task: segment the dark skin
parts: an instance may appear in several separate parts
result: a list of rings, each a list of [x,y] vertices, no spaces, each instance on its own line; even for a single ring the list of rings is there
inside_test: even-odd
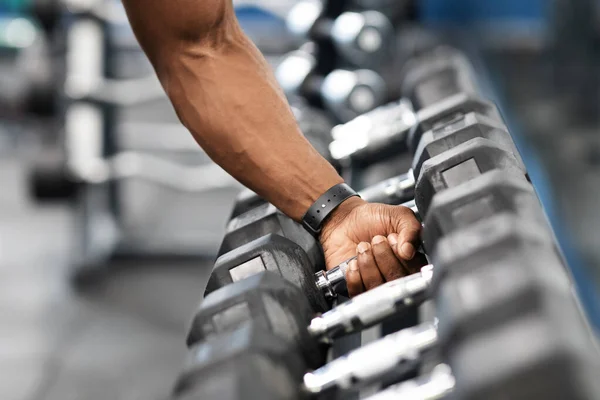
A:
[[[288,103],[264,57],[242,31],[235,16],[232,0],[123,0],[133,29],[143,49],[149,58],[182,123],[188,128],[198,143],[212,159],[239,181],[273,204],[297,222],[315,201],[330,188],[344,181],[331,165],[317,153],[300,132]],[[358,254],[358,258],[350,264],[347,279],[349,292],[353,296],[389,281],[417,271],[425,261],[416,255],[421,227],[411,210],[406,207],[367,203],[356,196],[342,203],[324,222],[320,239],[329,269]]]

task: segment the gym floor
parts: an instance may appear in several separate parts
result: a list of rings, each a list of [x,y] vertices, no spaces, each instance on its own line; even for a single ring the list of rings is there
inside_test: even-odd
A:
[[[0,387],[2,400],[139,399],[165,399],[183,362],[185,329],[202,292],[211,262],[161,263],[138,265],[111,265],[113,272],[106,279],[76,294],[68,283],[68,258],[70,246],[69,211],[63,207],[35,208],[26,197],[24,167],[14,160],[2,159],[0,163],[0,265]]]
[[[171,262],[137,265],[111,265],[112,274],[83,291],[75,293],[68,283],[68,258],[70,247],[70,216],[66,207],[56,206],[41,208],[34,207],[25,196],[25,168],[15,160],[3,159],[0,163],[0,272],[0,387],[2,400],[137,399],[165,399],[183,362],[185,329],[202,292],[210,265],[207,261]]]

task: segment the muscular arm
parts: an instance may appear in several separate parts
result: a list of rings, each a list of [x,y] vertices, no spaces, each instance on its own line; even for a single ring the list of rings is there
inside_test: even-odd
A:
[[[266,60],[239,27],[231,0],[123,0],[133,29],[142,47],[150,59],[181,121],[191,132],[195,139],[211,158],[239,181],[275,205],[294,219],[299,220],[314,201],[327,190],[342,180],[330,164],[317,153],[300,132],[286,99],[279,87]]]

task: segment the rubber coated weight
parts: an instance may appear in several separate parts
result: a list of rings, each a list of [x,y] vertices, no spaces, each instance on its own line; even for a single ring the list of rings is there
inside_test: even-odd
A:
[[[306,253],[310,262],[313,267],[313,272],[324,269],[324,257],[319,244],[313,236],[305,230],[302,226],[291,219],[278,210],[272,204],[266,203],[260,205],[241,215],[233,219],[228,223],[225,236],[218,254],[222,255],[248,243],[269,234],[275,234],[287,238],[301,247]]]
[[[553,306],[555,301],[570,302],[571,284],[558,254],[549,246],[543,248],[525,242],[514,248],[504,247],[507,251],[499,258],[487,258],[487,262],[482,263],[482,257],[467,258],[460,261],[460,266],[442,266],[447,269],[452,270],[441,283],[434,297],[438,321],[438,335],[443,354],[448,356],[455,347],[503,326],[513,320],[529,314],[543,313]],[[498,241],[499,247],[504,244]],[[522,240],[528,239],[523,235]]]
[[[301,289],[302,294],[308,301],[315,312],[321,312],[330,308],[323,294],[315,285],[314,265],[300,246],[289,239],[276,234],[268,234],[249,243],[241,246],[219,257],[216,262],[206,288],[206,294],[210,293],[232,283],[264,271],[271,271],[281,276]]]
[[[492,170],[463,184],[436,194],[429,209],[422,234],[425,246],[432,254],[439,239],[450,233],[504,212],[510,212],[534,223],[540,229],[544,229],[547,225],[546,219],[532,185],[522,176],[506,174],[503,170]]]
[[[521,157],[516,147],[508,130],[504,124],[495,118],[490,118],[473,112],[466,114],[459,114],[453,121],[425,132],[422,136],[417,147],[413,160],[413,169],[415,176],[419,175],[422,165],[425,161],[473,138],[480,137],[488,139],[500,145],[501,147],[510,152],[522,163]]]
[[[253,191],[247,188],[243,188],[238,195],[235,200],[233,209],[229,219],[229,221],[261,205],[266,204],[266,201],[259,196]]]
[[[559,400],[563,399],[584,400],[596,399],[600,394],[600,384],[596,374],[600,369],[597,351],[594,346],[590,333],[573,299],[562,296],[547,297],[543,310],[527,313],[491,331],[487,335],[471,339],[467,342],[452,349],[448,360],[456,380],[454,391],[455,398],[469,400],[481,399],[496,400],[506,399],[517,400],[544,399]]]
[[[255,275],[224,287],[208,295],[202,302],[194,317],[187,341],[188,346],[192,346],[209,338],[223,334],[251,321],[256,325],[275,334],[288,341],[294,346],[295,352],[303,355],[309,367],[316,368],[324,363],[324,353],[316,341],[311,337],[306,329],[314,313],[304,293],[296,286],[275,273],[267,271]]]
[[[415,110],[421,110],[447,98],[460,93],[473,94],[479,93],[476,76],[472,66],[464,54],[456,49],[448,47],[440,47],[408,62],[406,66],[402,86],[403,97],[410,99]]]
[[[441,283],[440,288],[431,295],[437,306],[437,323],[425,323],[394,333],[354,351],[346,356],[336,360],[313,372],[305,375],[304,382],[309,391],[322,394],[333,389],[357,389],[390,378],[398,372],[402,373],[416,365],[433,350],[445,360],[456,346],[466,343],[472,338],[478,339],[494,333],[496,329],[526,315],[546,312],[547,308],[552,306],[557,297],[569,303],[570,286],[557,254],[548,247],[545,252],[522,245],[513,252],[505,252],[505,257],[470,268],[463,274],[452,275]]]
[[[299,398],[298,382],[305,369],[305,365],[290,343],[252,323],[248,323],[236,330],[225,334],[213,337],[191,349],[186,368],[177,383],[174,391],[176,399],[211,399],[228,400],[257,399],[290,400]]]
[[[472,112],[502,122],[502,118],[495,104],[467,92],[461,92],[445,98],[429,106],[417,111],[416,122],[412,127],[408,136],[408,145],[413,154],[416,153],[417,147],[423,134],[429,130],[442,128],[443,126],[454,123],[462,116]]]
[[[545,252],[549,249],[558,254],[552,234],[544,226],[536,224],[535,220],[530,220],[509,212],[502,212],[464,228],[456,230],[439,241],[430,256],[436,266],[431,285],[431,290],[435,291],[440,284],[451,274],[465,275],[471,273],[471,268],[474,269],[491,261],[505,259],[505,254],[523,249],[527,250]]]
[[[526,173],[524,165],[512,153],[507,151],[499,145],[487,139],[481,138],[474,138],[428,160],[423,163],[420,175],[416,181],[415,190],[415,202],[421,216],[425,218],[434,195],[450,188],[456,187],[477,177],[486,172],[496,169],[502,170],[507,174],[512,174],[525,177]]]

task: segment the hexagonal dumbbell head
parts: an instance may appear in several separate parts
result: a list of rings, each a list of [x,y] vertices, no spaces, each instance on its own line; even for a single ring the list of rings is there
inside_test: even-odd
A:
[[[403,96],[411,100],[415,110],[419,110],[458,93],[464,93],[475,94],[479,92],[475,73],[471,64],[463,53],[450,47],[440,47],[407,63],[403,76],[402,92]]]
[[[522,163],[515,158],[513,154],[490,140],[477,137],[428,160],[423,164],[421,173],[416,182],[415,189],[415,201],[421,216],[425,217],[435,194],[447,189],[455,187],[476,178],[485,172],[495,169],[502,169],[505,173],[525,176],[526,172]]]
[[[514,154],[517,159],[522,160],[519,153],[506,126],[498,120],[474,112],[466,114],[458,114],[456,118],[452,121],[423,133],[416,150],[413,160],[413,169],[415,176],[419,175],[422,165],[426,160],[469,140],[478,137],[483,137],[497,143]]]
[[[502,122],[502,118],[495,104],[469,93],[461,92],[438,102],[418,111],[416,115],[416,122],[410,132],[408,140],[408,145],[412,152],[416,152],[418,146],[422,135],[426,132],[433,129],[440,129],[445,126],[457,121],[460,117],[473,112]]]
[[[493,170],[456,187],[447,190],[434,196],[433,200],[425,221],[425,227],[423,231],[423,239],[428,250],[433,251],[438,241],[452,232],[468,227],[479,221],[488,219],[500,213],[512,213],[527,221],[527,225],[535,225],[538,232],[547,231],[549,237],[552,236],[548,228],[546,218],[532,186],[523,176],[506,174],[501,170]]]

